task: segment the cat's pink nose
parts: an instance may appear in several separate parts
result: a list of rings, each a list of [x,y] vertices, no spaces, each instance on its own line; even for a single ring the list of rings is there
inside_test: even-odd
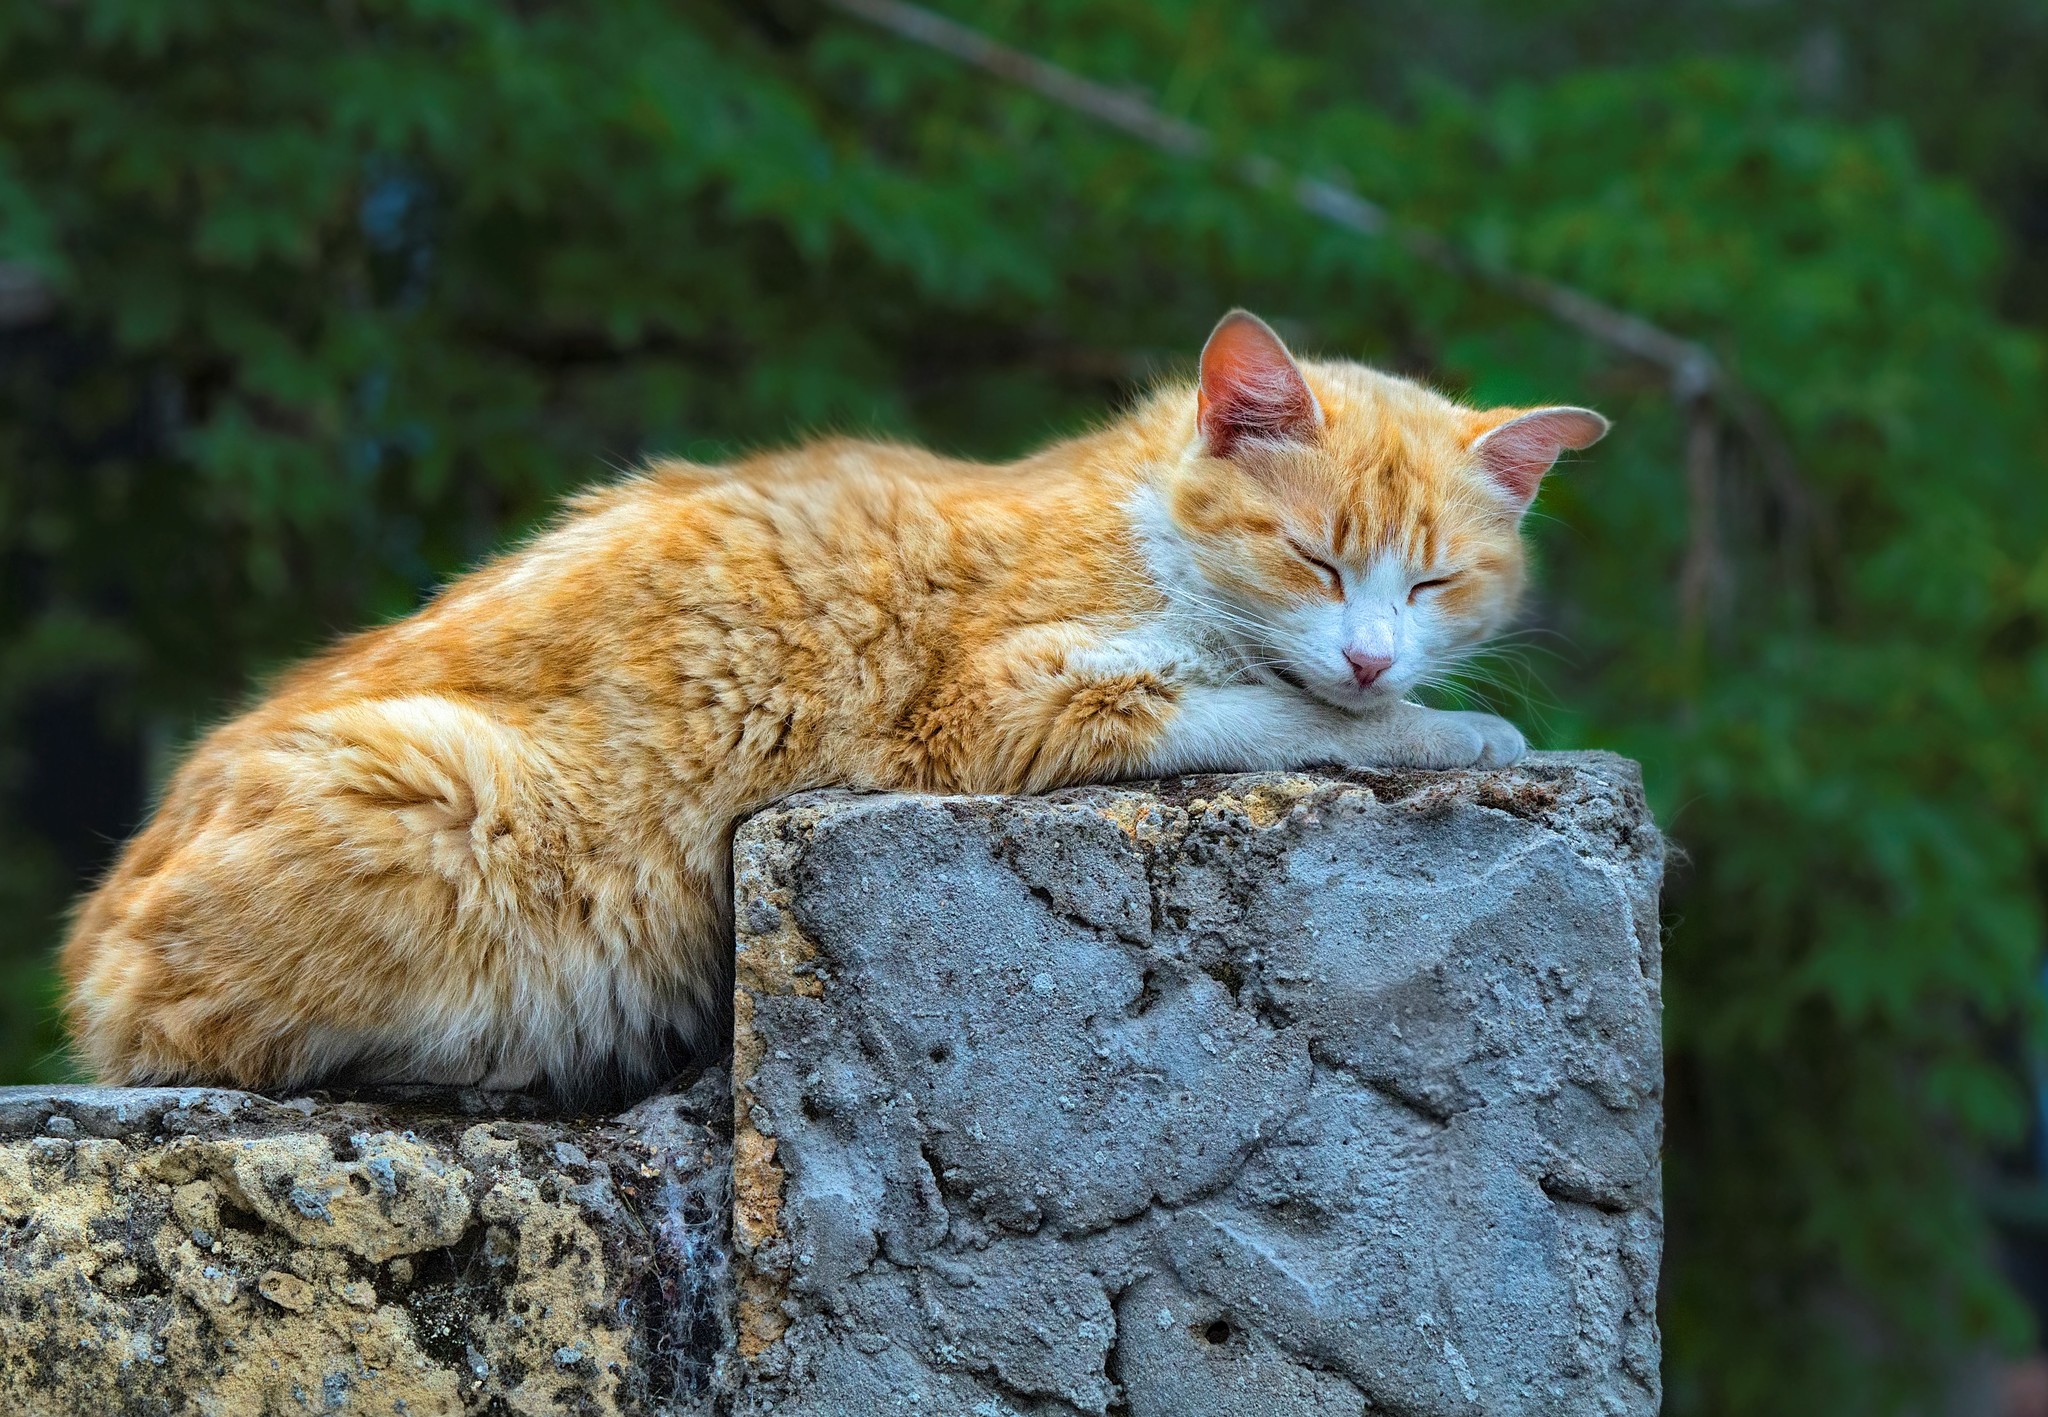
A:
[[[1351,667],[1354,678],[1359,687],[1366,688],[1375,683],[1395,663],[1391,657],[1369,654],[1353,649],[1347,649],[1344,655]]]

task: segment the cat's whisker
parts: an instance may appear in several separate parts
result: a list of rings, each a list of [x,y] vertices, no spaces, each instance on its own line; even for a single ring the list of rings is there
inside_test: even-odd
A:
[[[1196,609],[1200,614],[1216,618],[1237,626],[1263,634],[1270,633],[1271,627],[1222,602],[1209,599],[1182,587],[1175,587],[1166,592],[1169,601],[1177,599]]]
[[[1558,661],[1564,657],[1541,646],[1506,644],[1496,639],[1446,656],[1426,679],[1436,691],[1459,699],[1461,706],[1477,701],[1490,711],[1499,712],[1513,704],[1517,715],[1541,735],[1548,735],[1552,708],[1562,706],[1532,663],[1528,651],[1547,653]]]

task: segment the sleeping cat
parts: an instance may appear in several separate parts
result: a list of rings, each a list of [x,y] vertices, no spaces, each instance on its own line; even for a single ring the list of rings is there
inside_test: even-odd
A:
[[[284,678],[264,702],[205,737],[75,922],[63,954],[70,1026],[84,1062],[100,1079],[289,1088],[326,1078],[589,1090],[655,1082],[673,1050],[715,1046],[729,999],[729,840],[736,820],[791,791],[819,786],[1008,794],[1125,777],[1340,763],[1456,768],[1513,762],[1525,743],[1501,718],[1414,706],[1403,695],[1504,624],[1524,578],[1518,523],[1557,456],[1601,438],[1607,422],[1583,408],[1473,411],[1414,384],[1347,362],[1298,364],[1263,322],[1235,311],[1210,336],[1195,387],[1171,386],[1116,422],[1003,467],[966,463],[895,445],[830,440],[720,468],[669,462],[576,499],[552,531],[456,582],[411,618],[349,638]]]

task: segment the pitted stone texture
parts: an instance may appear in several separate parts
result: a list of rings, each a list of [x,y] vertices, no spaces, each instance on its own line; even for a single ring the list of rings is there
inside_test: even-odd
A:
[[[1660,1246],[1659,838],[1647,818],[1634,765],[1607,755],[1539,756],[1497,774],[1260,774],[1075,790],[1040,799],[801,796],[743,827],[736,844],[738,955],[735,1137],[741,1417],[862,1412],[1197,1417],[1207,1414],[1649,1414],[1660,1405],[1654,1293]]]
[[[526,1100],[459,1094],[388,1094],[377,1102],[269,1098],[199,1089],[0,1088],[0,1410],[13,1415],[368,1413],[708,1413],[726,1339],[727,1085],[721,1073],[613,1119],[551,1119]]]

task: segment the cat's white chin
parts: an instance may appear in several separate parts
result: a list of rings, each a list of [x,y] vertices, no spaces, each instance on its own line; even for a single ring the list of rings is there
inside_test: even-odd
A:
[[[1370,686],[1360,687],[1348,674],[1341,680],[1303,671],[1291,663],[1284,665],[1267,664],[1260,667],[1261,677],[1326,705],[1354,715],[1367,715],[1383,712],[1400,703],[1409,685],[1405,679],[1399,684],[1389,686],[1384,679]]]
[[[1365,689],[1348,682],[1337,686],[1326,696],[1326,700],[1351,713],[1362,715],[1382,713],[1402,703],[1407,686],[1384,686],[1379,683]]]

